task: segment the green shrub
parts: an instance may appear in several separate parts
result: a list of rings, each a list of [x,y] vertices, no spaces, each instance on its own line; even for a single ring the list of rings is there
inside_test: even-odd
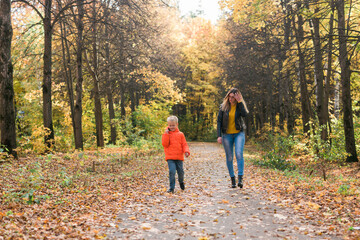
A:
[[[310,130],[309,139],[307,143],[308,147],[309,147],[310,153],[313,157],[315,163],[319,163],[319,161],[332,162],[337,163],[341,163],[345,161],[347,155],[345,146],[344,135],[344,129],[342,120],[339,120],[335,118],[331,119],[332,130],[329,136],[327,141],[323,141],[321,138],[321,134],[322,128],[318,126],[318,123],[316,122],[310,125],[313,129]]]
[[[142,105],[137,108],[131,115],[128,115],[121,125],[121,131],[125,140],[125,144],[137,147],[144,149],[159,149],[161,146],[161,136],[165,129],[167,116],[170,116],[169,109],[156,104],[152,104],[150,105]]]
[[[260,166],[276,169],[283,171],[287,170],[291,171],[296,169],[296,167],[295,163],[290,160],[287,160],[280,155],[275,152],[276,151],[271,151],[264,155],[262,160],[256,160],[255,163],[256,164]]]
[[[262,150],[268,152],[263,156],[262,160],[255,161],[255,164],[265,167],[272,168],[284,171],[285,170],[296,170],[296,164],[292,161],[287,159],[292,156],[294,147],[296,143],[292,135],[285,137],[281,135],[272,132],[268,132],[266,136],[262,136],[262,139],[267,139],[264,141],[259,141],[258,145]]]

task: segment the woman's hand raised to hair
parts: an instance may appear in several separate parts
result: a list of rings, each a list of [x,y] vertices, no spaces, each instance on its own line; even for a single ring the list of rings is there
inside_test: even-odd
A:
[[[243,98],[242,97],[241,93],[235,93],[234,96],[237,101],[237,102],[241,102]]]

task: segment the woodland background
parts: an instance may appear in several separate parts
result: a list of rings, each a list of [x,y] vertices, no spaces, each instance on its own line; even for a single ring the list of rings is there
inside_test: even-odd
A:
[[[320,0],[293,1],[289,0],[275,1],[224,1],[219,2],[224,11],[223,16],[215,25],[201,17],[201,10],[186,17],[180,17],[176,1],[86,1],[18,0],[1,2],[1,58],[1,151],[5,155],[9,154],[43,153],[51,151],[64,152],[75,149],[88,149],[110,145],[123,145],[139,147],[143,149],[160,149],[159,139],[167,116],[171,114],[179,116],[181,129],[190,141],[208,141],[215,139],[217,112],[223,97],[229,88],[238,86],[249,106],[250,114],[247,118],[247,135],[256,142],[280,145],[270,150],[265,158],[286,164],[288,155],[298,150],[311,156],[312,161],[323,166],[330,162],[358,162],[357,153],[359,142],[359,77],[357,69],[359,65],[359,1]]]
[[[247,142],[257,147],[260,154],[250,161],[256,165],[277,170],[262,175],[264,185],[279,198],[294,198],[294,209],[307,214],[309,209],[326,222],[329,231],[345,232],[352,237],[359,224],[359,197],[360,192],[358,154],[360,142],[360,78],[359,74],[360,0],[224,0],[218,1],[224,11],[222,18],[215,24],[202,18],[202,12],[198,11],[184,17],[180,16],[176,0],[0,0],[0,129],[1,135],[0,160],[0,218],[3,222],[0,229],[7,237],[22,236],[37,236],[42,226],[48,225],[47,233],[53,234],[53,226],[64,220],[52,213],[68,211],[69,228],[59,229],[59,233],[80,236],[89,230],[93,223],[83,223],[91,212],[109,211],[112,215],[116,208],[134,200],[133,192],[149,186],[165,171],[161,161],[153,156],[162,148],[160,139],[169,115],[177,115],[180,120],[179,129],[185,133],[188,141],[216,141],[216,121],[220,103],[228,90],[233,87],[239,88],[250,111],[246,121]],[[103,196],[108,199],[106,209],[102,208]],[[165,191],[163,186],[157,186],[156,192]],[[335,201],[325,201],[324,196]],[[124,195],[120,201],[118,192]],[[271,182],[266,178],[274,175]]]

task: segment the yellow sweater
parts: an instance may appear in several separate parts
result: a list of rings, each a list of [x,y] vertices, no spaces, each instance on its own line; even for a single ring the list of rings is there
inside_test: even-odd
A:
[[[237,130],[235,126],[235,117],[236,107],[236,103],[235,105],[231,105],[231,108],[229,112],[228,127],[226,133],[229,134],[235,134],[240,132],[240,130]]]

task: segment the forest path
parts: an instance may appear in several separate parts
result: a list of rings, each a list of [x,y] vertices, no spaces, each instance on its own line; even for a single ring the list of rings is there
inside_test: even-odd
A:
[[[186,187],[185,191],[181,191],[177,182],[174,194],[165,193],[168,183],[167,172],[160,178],[162,182],[157,183],[164,186],[163,191],[156,194],[143,194],[142,200],[131,204],[118,215],[117,226],[108,229],[107,238],[112,239],[339,239],[334,236],[326,236],[322,227],[296,214],[290,209],[279,206],[271,202],[260,188],[256,187],[255,170],[247,160],[254,158],[252,151],[245,146],[245,165],[244,188],[230,188],[230,181],[226,167],[224,151],[221,145],[213,143],[190,143],[191,158],[185,160],[184,166],[185,170],[185,181]]]

